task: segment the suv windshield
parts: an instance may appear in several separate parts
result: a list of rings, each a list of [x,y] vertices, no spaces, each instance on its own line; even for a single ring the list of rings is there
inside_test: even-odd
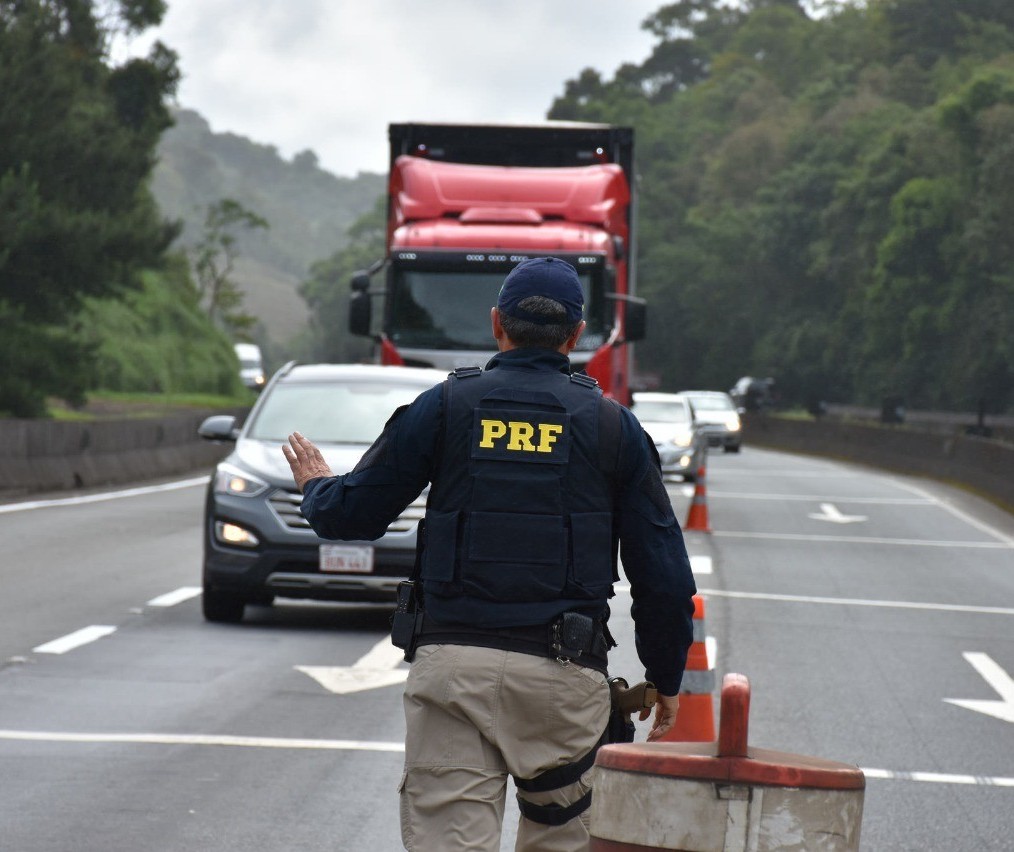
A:
[[[631,411],[643,422],[689,422],[687,407],[683,403],[677,402],[649,401],[635,401]]]
[[[505,275],[504,271],[446,270],[439,271],[400,269],[394,276],[388,334],[396,345],[407,348],[475,350],[490,350],[494,348],[489,319],[490,308],[494,306]],[[577,350],[595,350],[604,342],[605,336],[600,317],[599,294],[593,289],[591,273],[578,273],[585,296],[585,314],[587,326],[577,346]]]
[[[297,429],[314,442],[327,443],[371,444],[380,434],[385,424],[397,407],[412,402],[426,387],[418,385],[370,384],[362,383],[334,384],[294,382],[276,384],[264,400],[246,436],[259,440],[284,442],[289,434]]]
[[[690,395],[691,402],[696,410],[701,411],[730,411],[734,409],[731,399],[724,396],[704,396]]]

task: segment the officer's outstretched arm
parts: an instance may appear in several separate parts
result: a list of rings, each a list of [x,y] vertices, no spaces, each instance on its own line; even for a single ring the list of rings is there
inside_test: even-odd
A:
[[[654,709],[654,718],[652,726],[647,736],[649,742],[659,739],[671,729],[675,722],[679,706],[679,695],[667,696],[659,693]],[[639,717],[641,721],[645,720],[652,711],[648,709],[643,709]]]

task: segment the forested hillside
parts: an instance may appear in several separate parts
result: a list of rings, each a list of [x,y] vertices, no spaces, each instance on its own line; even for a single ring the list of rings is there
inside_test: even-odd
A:
[[[796,0],[754,0],[732,10],[716,0],[684,0],[664,6],[645,23],[659,40],[651,56],[641,65],[625,65],[609,80],[590,69],[568,82],[549,112],[549,118],[632,124],[637,130],[640,206],[639,289],[651,304],[650,340],[638,346],[641,369],[661,372],[666,388],[697,386],[727,388],[741,374],[775,376],[786,401],[822,399],[874,404],[887,394],[903,396],[911,407],[974,408],[980,397],[996,412],[1014,405],[1014,56],[1014,4],[1003,0],[880,0],[823,3],[824,16],[811,18]]]
[[[312,263],[347,244],[346,230],[358,217],[370,209],[383,192],[386,176],[363,173],[354,178],[340,178],[320,168],[312,151],[303,151],[288,162],[274,147],[230,133],[214,133],[205,119],[192,110],[180,109],[173,112],[174,125],[162,135],[152,182],[152,191],[164,215],[183,221],[184,228],[176,245],[190,249],[201,239],[207,207],[224,198],[232,198],[267,221],[267,229],[235,233],[238,256],[235,280],[246,295],[245,308],[258,319],[274,342],[284,344],[307,323],[306,307],[297,294],[297,285],[305,278]]]
[[[164,4],[125,1],[96,10],[87,2],[20,0],[0,0],[0,403],[0,416],[34,417],[47,414],[47,396],[79,403],[95,388],[171,392],[184,390],[229,393],[240,389],[229,339],[202,313],[187,268],[168,250],[177,229],[163,218],[147,188],[159,135],[172,122],[167,105],[179,78],[175,53],[156,42],[149,55],[111,68],[104,53],[109,30],[136,34],[160,22]]]

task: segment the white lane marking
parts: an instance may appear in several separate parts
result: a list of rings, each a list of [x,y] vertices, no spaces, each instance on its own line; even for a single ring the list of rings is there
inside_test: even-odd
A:
[[[715,530],[711,535],[719,537],[795,541],[886,545],[986,549],[1007,549],[1014,548],[1014,542],[988,541],[944,541],[853,536],[836,536],[809,534],[767,533],[763,532]]]
[[[812,513],[808,514],[809,518],[820,521],[841,524],[845,524],[863,522],[867,521],[867,516],[851,515],[843,515],[833,503],[820,503],[821,514]]]
[[[705,555],[690,555],[691,568],[695,575],[709,575],[713,573],[713,568],[712,557]]]
[[[988,655],[981,652],[966,652],[962,655],[1000,696],[1002,700],[943,699],[944,701],[967,709],[986,714],[1005,721],[1014,722],[1014,681],[1007,672]]]
[[[202,587],[182,587],[171,592],[166,593],[149,600],[146,605],[154,607],[170,607],[195,597],[202,593]]]
[[[72,497],[30,501],[0,505],[0,514],[61,506],[76,505],[99,502],[177,490],[207,484],[209,476],[204,476],[151,486],[146,486],[117,491]]]
[[[907,609],[944,612],[955,612],[992,615],[1014,616],[1014,608],[937,603],[843,598],[744,592],[702,588],[698,590],[701,595],[739,599],[799,603]],[[621,590],[617,584],[616,589]]]
[[[1014,547],[1014,537],[1007,535],[994,527],[977,519],[960,509],[920,488],[901,481],[892,479],[892,483],[903,489],[916,494],[925,499],[929,500],[949,513],[979,530],[988,534],[1009,546]]]
[[[912,771],[896,771],[873,768],[860,768],[868,779],[887,780],[900,780],[933,783],[1004,787],[1014,787],[1014,777],[983,776]]]
[[[404,752],[404,744],[400,743],[344,740],[311,739],[190,734],[118,733],[82,733],[0,730],[0,739],[45,742],[96,743],[231,746],[238,747],[367,751],[390,752]]]
[[[730,492],[709,490],[709,496],[732,499],[758,500],[787,502],[794,501],[798,502],[827,501],[875,505],[895,505],[935,507],[936,503],[929,499],[911,498],[865,497],[842,496],[798,495],[790,495],[774,493]]]
[[[710,670],[714,669],[717,661],[718,651],[717,639],[712,636],[705,636],[705,642],[706,658],[708,662],[709,671]]]
[[[116,626],[100,625],[92,625],[33,648],[35,653],[62,654],[111,634],[116,631]]]
[[[0,740],[97,744],[129,744],[218,746],[277,749],[369,751],[391,753],[403,753],[405,746],[400,742],[312,739],[189,734],[119,733],[88,733],[0,730]],[[897,771],[875,768],[860,768],[867,778],[882,780],[895,780],[987,786],[1014,787],[1014,778],[1010,777],[911,771]]]
[[[311,677],[326,689],[336,694],[347,694],[399,684],[406,681],[408,674],[408,668],[396,668],[404,659],[404,651],[395,647],[389,637],[379,641],[362,657],[350,667],[295,666],[294,668]]]

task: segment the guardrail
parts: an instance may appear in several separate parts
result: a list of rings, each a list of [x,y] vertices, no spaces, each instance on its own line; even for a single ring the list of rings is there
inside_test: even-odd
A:
[[[209,469],[229,452],[230,447],[199,439],[196,428],[209,413],[225,413],[245,417],[247,408],[224,411],[198,411],[159,418],[109,421],[79,421],[0,420],[0,494],[5,496],[137,482]],[[889,470],[945,480],[972,489],[1014,513],[1014,444],[973,436],[920,431],[907,426],[825,419],[811,421],[752,414],[744,418],[745,444],[832,457],[876,466]]]
[[[197,427],[209,413],[224,413],[244,417],[250,409],[240,408],[226,411],[196,411],[153,418],[101,421],[61,421],[6,419],[0,420],[0,493],[7,497],[36,492],[67,490],[151,480],[201,470],[207,471],[227,454],[231,447],[206,441],[197,437]]]
[[[823,419],[810,421],[767,415],[747,415],[744,419],[744,444],[831,457],[872,465],[897,472],[929,477],[960,485],[988,498],[1008,511],[1014,512],[1014,444],[969,435],[922,431],[905,426]]]

